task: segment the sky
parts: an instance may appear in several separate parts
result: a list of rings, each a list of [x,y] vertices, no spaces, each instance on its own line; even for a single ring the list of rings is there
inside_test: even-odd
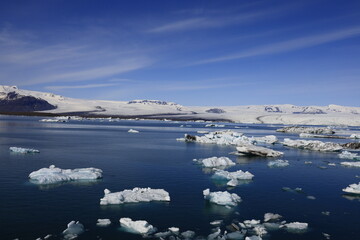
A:
[[[126,101],[136,99],[155,99],[175,102],[190,106],[217,106],[270,104],[325,105],[334,104],[360,107],[360,0],[293,0],[229,0],[225,1],[185,0],[180,1],[168,0],[97,1],[93,0],[34,0],[30,1],[2,0],[0,4],[0,85],[15,85],[23,89],[56,93],[67,97]]]

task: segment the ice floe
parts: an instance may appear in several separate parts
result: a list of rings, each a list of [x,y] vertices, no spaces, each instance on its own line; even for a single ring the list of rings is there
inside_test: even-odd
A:
[[[283,153],[278,151],[273,150],[268,148],[257,146],[250,144],[243,144],[240,146],[236,147],[237,151],[242,154],[249,155],[261,156],[268,157],[278,157],[283,155]]]
[[[318,151],[329,151],[327,152],[339,151],[343,149],[343,148],[340,144],[331,142],[325,142],[309,140],[292,140],[288,138],[285,138],[283,142],[284,147],[285,146],[302,149]]]
[[[351,167],[360,167],[360,162],[341,162],[340,164],[344,166]]]
[[[257,142],[264,143],[273,144],[277,142],[278,142],[278,138],[274,135],[267,135],[269,136],[259,137],[252,137],[252,139],[253,139]]]
[[[126,231],[137,234],[146,235],[148,235],[153,233],[157,231],[158,230],[146,221],[144,220],[140,220],[134,221],[130,218],[120,218],[119,222],[120,222],[121,227]]]
[[[284,127],[275,131],[279,132],[292,133],[296,133],[300,134],[300,133],[319,134],[334,134],[335,132],[332,128],[326,127],[311,127],[293,126],[287,126],[289,127]]]
[[[308,227],[308,223],[296,222],[293,222],[285,224],[284,225],[287,231],[292,232],[301,232],[306,231]]]
[[[130,129],[127,131],[130,133],[139,133],[139,131],[138,130]]]
[[[264,222],[272,221],[273,220],[277,220],[281,218],[282,218],[282,216],[278,214],[270,213],[265,213],[264,216]]]
[[[67,225],[67,229],[64,230],[62,234],[63,234],[65,239],[74,239],[78,237],[78,235],[82,234],[84,231],[84,227],[79,221],[75,222],[76,221],[72,221]]]
[[[360,139],[360,134],[352,134],[351,133],[350,138],[356,139]]]
[[[9,149],[11,152],[24,154],[29,153],[39,153],[40,151],[36,149],[27,148],[17,147],[10,147]]]
[[[67,181],[82,180],[93,180],[97,179],[102,178],[102,170],[95,168],[89,168],[67,169],[62,169],[58,168],[52,165],[48,168],[42,168],[29,174],[29,177],[33,183],[40,184],[50,184]]]
[[[200,164],[205,167],[210,168],[225,167],[232,166],[236,165],[232,160],[227,157],[211,157],[209,158],[201,159],[197,160],[197,159],[192,160]]]
[[[360,194],[360,182],[357,184],[351,184],[347,187],[341,190],[347,193],[356,194]]]
[[[204,199],[208,200],[209,202],[214,203],[219,205],[230,206],[236,206],[240,201],[241,203],[241,198],[237,194],[233,193],[232,194],[226,191],[222,192],[221,191],[215,192],[211,192],[209,191],[211,190],[207,189],[203,191]]]
[[[287,160],[273,160],[275,161],[270,161],[267,165],[270,167],[284,167],[289,166],[289,161]]]
[[[186,134],[185,133],[185,138],[177,140],[182,140],[188,142],[192,142],[207,143],[211,144],[228,145],[236,145],[244,143],[253,143],[256,141],[255,140],[243,135],[242,133],[235,132],[229,130],[225,131],[220,131],[210,132],[202,136],[197,136]]]
[[[118,204],[129,203],[145,202],[156,201],[170,201],[170,197],[168,192],[167,192],[163,189],[140,188],[135,188],[131,190],[126,190],[118,192],[111,193],[110,190],[106,189],[104,191],[104,197],[100,199],[100,205]]]
[[[97,219],[97,221],[96,225],[100,227],[105,227],[110,225],[111,223],[110,219]]]
[[[345,159],[360,160],[360,156],[356,153],[352,153],[348,151],[345,151],[341,152],[339,155],[338,153],[339,158]]]
[[[212,178],[222,180],[229,180],[227,183],[228,186],[236,186],[239,184],[239,180],[250,180],[255,176],[249,172],[248,171],[244,172],[241,170],[239,170],[235,172],[230,172],[223,170],[216,170]]]

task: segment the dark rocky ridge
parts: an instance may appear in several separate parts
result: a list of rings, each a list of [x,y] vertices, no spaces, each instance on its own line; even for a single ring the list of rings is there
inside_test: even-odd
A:
[[[24,96],[20,95],[15,92],[9,92],[5,98],[0,100],[0,112],[27,112],[40,111],[56,109],[56,106],[54,106],[50,104],[46,101],[42,99],[37,98],[30,96]]]

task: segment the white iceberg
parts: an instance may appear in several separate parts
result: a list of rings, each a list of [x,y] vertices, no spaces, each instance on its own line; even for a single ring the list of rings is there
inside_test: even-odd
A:
[[[144,235],[152,234],[152,233],[156,232],[156,228],[151,225],[146,221],[142,220],[134,221],[132,219],[128,218],[121,218],[119,221],[122,228],[127,231],[132,233]]]
[[[139,131],[138,130],[130,129],[127,131],[130,133],[139,133]]]
[[[203,191],[204,199],[208,200],[209,202],[214,203],[219,205],[230,206],[236,206],[240,201],[241,203],[241,199],[237,194],[233,193],[232,194],[226,191],[222,192],[221,191],[215,192],[211,192],[209,191],[211,190],[207,189]]]
[[[289,161],[287,160],[273,160],[275,161],[270,161],[267,165],[270,167],[284,167],[289,166]]]
[[[360,167],[360,162],[341,162],[340,164],[344,166],[351,167]]]
[[[97,219],[97,221],[96,225],[100,227],[105,227],[110,225],[111,223],[110,219]]]
[[[259,137],[253,137],[253,139],[257,142],[264,143],[273,144],[277,142],[278,142],[278,138],[274,135],[267,135],[269,136]]]
[[[245,172],[241,170],[239,170],[235,172],[230,172],[223,170],[216,170],[216,171],[212,177],[212,178],[217,179],[223,180],[228,180],[230,181],[226,184],[229,186],[236,186],[239,184],[238,180],[251,180],[254,176],[254,175],[247,171]]]
[[[210,168],[223,167],[232,166],[236,165],[232,160],[227,157],[209,157],[211,158],[207,158],[198,160],[193,160],[199,163],[205,167]]]
[[[296,222],[293,222],[285,224],[284,225],[288,231],[293,232],[301,232],[307,230],[308,226],[308,223]]]
[[[183,140],[187,142],[192,142],[207,143],[211,144],[228,145],[237,145],[246,143],[251,144],[255,142],[255,139],[253,139],[243,135],[242,133],[234,132],[229,130],[227,131],[221,131],[211,132],[202,136],[195,136],[187,134],[185,134],[185,138],[181,140]]]
[[[267,222],[273,220],[277,220],[281,218],[282,216],[278,214],[270,213],[265,213],[264,216],[264,222]]]
[[[331,142],[325,142],[309,140],[292,140],[288,138],[285,138],[283,142],[284,147],[285,146],[302,149],[318,151],[328,151],[330,152],[335,151],[339,151],[343,149],[343,148],[340,144]]]
[[[345,159],[360,160],[360,156],[356,153],[352,153],[348,151],[345,151],[341,152],[339,155],[338,153],[339,158]]]
[[[300,134],[300,133],[319,134],[334,134],[335,132],[334,130],[328,127],[308,127],[294,126],[290,126],[288,127],[284,127],[275,131],[279,132],[292,133],[296,133]]]
[[[283,153],[278,151],[275,151],[271,149],[263,147],[257,146],[250,144],[243,144],[240,146],[236,147],[238,153],[247,155],[251,155],[269,157],[278,157],[283,155]]]
[[[352,134],[351,133],[350,138],[356,139],[360,139],[360,134]]]
[[[10,151],[17,153],[25,154],[28,153],[39,153],[40,151],[36,149],[27,148],[17,147],[10,147],[10,149],[9,147]]]
[[[116,192],[112,193],[107,189],[104,190],[104,197],[100,199],[100,205],[118,204],[129,203],[145,202],[156,201],[170,201],[170,197],[168,192],[167,192],[163,189],[140,188],[135,188],[131,190],[125,190],[120,192]]]
[[[63,234],[65,239],[74,239],[78,237],[78,235],[82,234],[84,231],[84,227],[79,221],[75,222],[76,221],[72,221],[67,225],[67,229],[64,230],[62,234]]]
[[[82,180],[93,180],[97,179],[102,178],[102,170],[95,168],[88,168],[68,169],[64,169],[56,168],[53,164],[48,168],[43,168],[33,172],[29,174],[29,178],[31,179],[33,183],[40,184],[50,184],[67,181]]]
[[[347,193],[356,194],[360,194],[360,182],[357,184],[351,184],[347,187],[341,190]]]

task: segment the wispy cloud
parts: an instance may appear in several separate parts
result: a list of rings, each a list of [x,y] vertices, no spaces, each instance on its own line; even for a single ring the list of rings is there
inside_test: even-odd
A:
[[[80,89],[93,88],[97,88],[108,87],[120,85],[117,83],[105,83],[103,84],[93,84],[75,85],[71,85],[53,86],[46,86],[45,89],[52,90],[56,90],[73,89]]]
[[[213,58],[206,59],[189,64],[190,65],[196,65],[227,61],[263,55],[274,54],[296,50],[310,47],[341,40],[353,37],[360,35],[360,26],[356,26],[356,27],[340,30],[322,34],[304,37],[294,39],[276,43],[261,46],[241,52],[234,54],[227,55]]]

